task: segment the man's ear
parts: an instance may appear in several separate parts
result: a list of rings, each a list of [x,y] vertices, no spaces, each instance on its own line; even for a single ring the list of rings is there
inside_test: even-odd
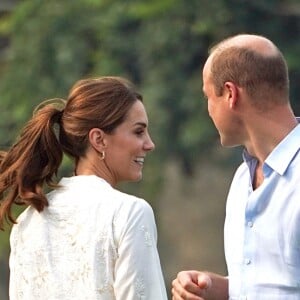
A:
[[[224,90],[227,95],[227,100],[231,109],[234,109],[236,106],[238,101],[239,91],[237,86],[232,82],[225,82],[224,86]]]
[[[105,133],[99,128],[92,128],[89,132],[88,138],[89,136],[89,142],[92,147],[99,152],[105,151],[104,150],[106,146]]]

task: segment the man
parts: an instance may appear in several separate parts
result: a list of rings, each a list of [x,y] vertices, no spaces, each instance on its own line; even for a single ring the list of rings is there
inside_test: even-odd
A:
[[[173,282],[173,300],[203,300],[242,299],[259,300],[300,299],[300,132],[300,128],[289,103],[289,83],[287,66],[281,53],[271,41],[262,36],[242,34],[224,40],[212,49],[203,69],[203,91],[207,99],[209,113],[220,135],[221,145],[229,147],[241,145],[245,148],[243,155],[244,161],[238,169],[232,182],[227,201],[224,231],[225,254],[228,271],[228,277],[204,271],[182,271]]]

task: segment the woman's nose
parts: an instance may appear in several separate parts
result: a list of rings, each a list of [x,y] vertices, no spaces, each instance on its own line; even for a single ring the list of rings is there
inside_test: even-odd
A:
[[[155,145],[150,136],[149,134],[148,137],[148,138],[145,144],[145,149],[148,151],[153,151],[155,149]]]

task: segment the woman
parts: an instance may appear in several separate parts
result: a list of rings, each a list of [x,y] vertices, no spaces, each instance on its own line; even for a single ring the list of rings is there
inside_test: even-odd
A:
[[[10,299],[34,300],[95,299],[145,299],[154,300],[167,299],[156,243],[157,238],[155,221],[151,207],[143,200],[116,190],[115,186],[122,181],[136,181],[141,179],[144,161],[147,153],[154,149],[154,145],[149,135],[147,115],[142,102],[142,96],[136,92],[131,83],[120,77],[102,77],[95,79],[81,80],[74,85],[66,102],[59,99],[48,100],[37,107],[32,118],[23,129],[17,142],[7,153],[1,152],[0,169],[0,193],[1,197],[0,220],[2,226],[5,219],[14,223],[10,239],[11,245],[10,268]],[[74,176],[64,178],[56,185],[53,179],[62,161],[63,152],[74,160]],[[11,208],[14,203],[28,206],[15,222],[11,213]],[[55,189],[45,195],[44,191],[47,186]]]

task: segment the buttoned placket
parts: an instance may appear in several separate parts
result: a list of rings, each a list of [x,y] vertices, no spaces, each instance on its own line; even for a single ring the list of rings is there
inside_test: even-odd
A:
[[[253,229],[254,225],[255,205],[255,192],[252,187],[252,183],[250,180],[248,188],[248,198],[245,213],[244,236],[243,259],[242,264],[243,276],[244,280],[242,282],[241,289],[241,293],[239,297],[240,300],[246,300],[247,298],[248,283],[251,282],[253,274],[252,273],[253,268],[252,264],[253,256],[252,258],[253,248]]]

